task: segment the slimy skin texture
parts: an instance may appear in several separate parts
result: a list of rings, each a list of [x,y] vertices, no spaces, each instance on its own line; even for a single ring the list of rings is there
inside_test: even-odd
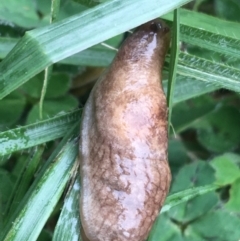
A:
[[[113,62],[108,70],[98,81],[94,87],[84,108],[80,132],[80,144],[79,151],[81,183],[82,187],[80,201],[80,211],[82,226],[86,236],[83,240],[98,241],[144,241],[147,237],[152,226],[161,208],[169,189],[171,176],[167,160],[167,147],[168,143],[167,132],[167,110],[166,101],[161,82],[161,76],[165,55],[169,46],[170,37],[168,27],[161,20],[154,20],[141,26],[127,39],[119,50]]]

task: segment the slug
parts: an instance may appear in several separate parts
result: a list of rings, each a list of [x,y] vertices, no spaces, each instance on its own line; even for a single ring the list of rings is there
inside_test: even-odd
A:
[[[170,30],[162,20],[153,20],[141,26],[129,37],[125,41],[119,50],[110,67],[96,83],[84,108],[80,130],[80,142],[79,149],[81,184],[82,188],[80,196],[80,214],[82,227],[84,231],[84,240],[97,241],[144,241],[147,237],[155,219],[159,213],[168,191],[171,179],[167,158],[168,139],[167,134],[167,112],[166,99],[162,88],[161,77],[165,55],[168,49],[170,40]]]

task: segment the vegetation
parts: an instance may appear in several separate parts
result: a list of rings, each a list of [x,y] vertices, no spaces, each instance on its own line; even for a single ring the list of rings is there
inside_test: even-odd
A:
[[[240,204],[240,99],[239,95],[240,89],[240,4],[238,0],[133,0],[129,1],[125,0],[51,0],[0,0],[0,7],[0,172],[0,241],[49,241],[79,240],[80,226],[78,200],[81,187],[77,176],[78,130],[81,117],[81,110],[94,83],[101,73],[111,62],[126,32],[147,21],[162,16],[172,28],[173,37],[171,53],[166,60],[163,85],[168,96],[171,119],[169,123],[169,159],[173,179],[171,189],[162,211],[151,232],[148,241],[170,241],[201,240],[236,241],[240,239]],[[175,16],[173,21],[173,10],[183,6]],[[180,50],[178,55],[178,39],[180,39]],[[167,91],[168,84],[172,91]]]

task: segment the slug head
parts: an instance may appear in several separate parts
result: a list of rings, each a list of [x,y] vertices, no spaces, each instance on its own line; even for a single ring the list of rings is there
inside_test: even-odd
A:
[[[149,69],[161,70],[163,65],[164,59],[169,47],[170,41],[170,30],[168,26],[167,26],[165,22],[159,19],[155,19],[140,26],[135,30],[133,34],[126,39],[124,43],[120,49],[118,54],[116,58],[118,61],[118,63],[123,63],[124,66],[127,63],[124,61],[129,61],[130,65],[135,63],[139,66],[139,62],[146,63]]]
[[[163,64],[162,60],[164,59],[169,47],[170,41],[170,29],[164,21],[159,19],[155,19],[144,24],[139,27],[136,32],[138,32],[147,36],[156,36],[157,40],[156,52],[158,53],[158,56],[155,56],[159,58],[161,63],[159,64]],[[149,37],[149,41],[150,41],[150,37]]]

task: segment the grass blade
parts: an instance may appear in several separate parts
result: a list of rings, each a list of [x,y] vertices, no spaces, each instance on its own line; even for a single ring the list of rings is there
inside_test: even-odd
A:
[[[3,156],[19,150],[25,149],[34,146],[56,139],[61,137],[65,135],[74,124],[80,121],[80,111],[78,110],[67,114],[63,115],[52,118],[48,120],[42,121],[37,123],[7,131],[0,133],[0,156]]]
[[[213,191],[219,188],[220,188],[220,186],[215,184],[210,184],[212,185],[208,185],[200,187],[196,187],[192,188],[176,193],[172,194],[173,195],[168,196],[163,207],[161,211],[161,213],[163,213],[167,211],[171,208],[179,204],[190,200],[195,197],[202,195],[211,191]]]
[[[168,131],[170,134],[171,118],[173,102],[174,89],[176,80],[177,67],[179,50],[179,12],[180,11],[176,10],[174,12],[174,17],[172,39],[172,44],[170,62],[169,73],[169,77],[167,93],[168,116]]]
[[[180,53],[179,60],[178,73],[185,76],[197,78],[197,79],[215,84],[217,86],[231,90],[235,91],[240,92],[240,72],[238,69],[221,64],[210,61],[202,58],[185,53]]]
[[[80,182],[78,176],[70,192],[69,196],[65,199],[63,207],[54,232],[53,241],[64,241],[68,240],[75,241],[81,241],[80,236],[80,227],[79,208],[79,204]]]

